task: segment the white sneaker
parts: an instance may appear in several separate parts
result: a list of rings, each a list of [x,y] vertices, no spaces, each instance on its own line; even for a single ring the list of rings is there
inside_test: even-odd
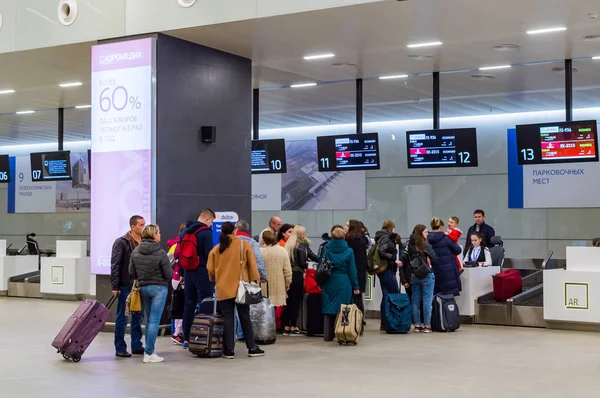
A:
[[[143,364],[144,363],[157,363],[165,361],[163,360],[165,359],[159,356],[155,353],[154,353],[151,355],[144,354]]]

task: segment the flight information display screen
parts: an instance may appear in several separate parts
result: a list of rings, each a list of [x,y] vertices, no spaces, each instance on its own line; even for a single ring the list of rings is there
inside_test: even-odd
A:
[[[285,141],[284,139],[273,139],[269,140],[252,140],[251,165],[252,174],[262,174],[285,173],[287,172],[286,158]]]
[[[9,159],[9,155],[0,155],[0,183],[10,183],[11,181],[11,176]]]
[[[374,170],[380,168],[380,162],[378,140],[378,133],[364,133],[351,135],[323,136],[317,137],[317,147],[319,171],[361,170]]]
[[[32,181],[48,181],[71,180],[70,151],[56,151],[58,152],[30,153]]]
[[[523,125],[516,126],[517,147],[519,164],[542,164],[598,161],[597,123],[594,119],[590,121],[578,121]]]
[[[478,167],[477,137],[475,128],[462,128],[460,129],[443,129],[433,130],[411,131],[406,131],[407,151],[408,168],[432,168],[455,167]]]

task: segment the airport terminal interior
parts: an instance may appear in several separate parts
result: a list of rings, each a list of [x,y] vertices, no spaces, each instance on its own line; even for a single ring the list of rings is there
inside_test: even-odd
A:
[[[203,394],[218,397],[355,397],[371,395],[426,397],[598,397],[600,334],[600,166],[598,136],[600,113],[600,2],[592,0],[506,0],[502,2],[466,0],[2,0],[0,8],[0,397],[182,397]],[[431,333],[419,333],[420,322],[399,333],[385,317],[397,295],[412,318],[416,268],[411,260],[382,272],[395,278],[395,294],[382,287],[380,271],[358,270],[365,328],[356,345],[323,341],[328,329],[320,310],[323,299],[305,283],[323,266],[323,255],[302,274],[297,333],[278,330],[274,344],[259,344],[266,356],[248,358],[243,341],[236,342],[235,360],[197,357],[172,340],[178,328],[168,314],[176,293],[171,288],[159,322],[156,349],[165,362],[145,364],[146,356],[115,357],[116,311],[126,304],[108,305],[114,290],[115,242],[135,235],[132,215],[160,227],[160,246],[167,252],[167,240],[186,235],[179,227],[192,219],[206,223],[205,208],[214,209],[210,234],[215,245],[228,222],[249,222],[248,238],[262,242],[264,228],[277,232],[287,224],[305,229],[310,248],[321,256],[337,226],[361,222],[367,247],[377,247],[381,229],[399,236],[393,255],[402,260],[402,249],[415,244],[413,232],[423,223],[431,235],[443,230],[461,249],[450,257],[457,289],[443,291],[438,263],[432,265],[435,282]],[[100,332],[73,354],[51,345],[57,334],[87,300],[98,300]],[[414,272],[406,287],[402,286],[402,266]],[[481,233],[482,254],[471,247]],[[281,314],[266,298],[268,314]],[[319,332],[311,333],[311,319],[318,319]],[[253,327],[263,321],[250,309]],[[434,216],[444,221],[443,229],[434,228]]]

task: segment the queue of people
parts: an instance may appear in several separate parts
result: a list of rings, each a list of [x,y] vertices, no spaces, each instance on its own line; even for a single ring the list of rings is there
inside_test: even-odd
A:
[[[331,274],[321,288],[325,341],[333,340],[335,318],[341,305],[356,304],[364,314],[363,295],[366,289],[369,247],[376,245],[379,258],[387,265],[384,271],[377,274],[382,290],[381,329],[385,329],[384,302],[387,295],[400,293],[401,288],[410,296],[415,332],[431,332],[432,303],[434,294],[441,293],[460,295],[462,263],[492,264],[488,245],[495,232],[485,221],[485,214],[481,209],[474,212],[475,223],[468,230],[464,252],[457,243],[462,234],[458,227],[459,219],[453,216],[448,221],[448,228],[438,216],[430,221],[430,232],[424,224],[417,224],[404,245],[392,220],[386,220],[373,240],[362,221],[351,219],[343,225],[333,225],[328,243],[321,245],[319,256],[312,251],[305,227],[283,223],[279,217],[272,217],[267,228],[253,239],[248,221],[240,220],[236,225],[224,222],[218,243],[214,246],[211,227],[216,215],[211,209],[203,209],[198,219],[181,226],[179,236],[169,241],[171,257],[161,247],[161,236],[159,226],[146,224],[141,216],[133,216],[130,220],[130,230],[114,242],[111,263],[111,283],[114,295],[118,296],[117,317],[115,325],[115,356],[125,358],[141,354],[145,363],[163,362],[162,358],[154,350],[159,325],[171,283],[175,290],[181,283],[185,296],[183,313],[177,321],[172,340],[184,348],[189,348],[190,329],[199,304],[202,300],[212,296],[216,286],[216,299],[224,321],[224,358],[234,358],[236,320],[239,340],[245,339],[249,357],[263,356],[264,352],[255,343],[248,305],[238,304],[235,298],[240,281],[262,281],[263,296],[269,297],[273,306],[283,307],[282,332],[289,337],[302,335],[297,321],[304,294],[305,273],[311,263],[318,263],[326,256],[332,265]],[[128,298],[135,286],[139,287],[143,312],[126,313]],[[129,315],[131,326],[131,354],[127,349],[124,337]],[[142,314],[146,315],[145,349],[142,344]],[[416,264],[425,264],[419,270],[415,269]]]

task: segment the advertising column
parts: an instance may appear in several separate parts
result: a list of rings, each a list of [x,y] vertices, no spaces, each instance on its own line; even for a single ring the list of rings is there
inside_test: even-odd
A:
[[[129,230],[129,218],[134,215],[143,216],[148,224],[152,221],[153,197],[152,174],[153,110],[153,95],[154,39],[147,38],[137,40],[118,42],[94,46],[92,50],[92,148],[91,233],[91,273],[96,274],[109,274],[111,251],[114,240]]]

